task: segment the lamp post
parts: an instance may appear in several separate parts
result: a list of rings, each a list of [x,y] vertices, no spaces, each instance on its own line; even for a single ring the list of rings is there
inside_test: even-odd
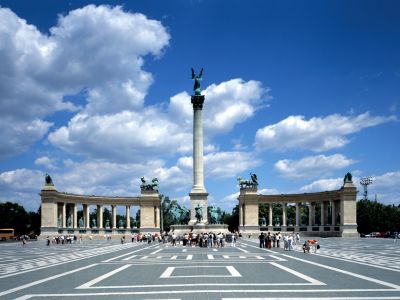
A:
[[[368,191],[367,190],[367,186],[373,183],[373,179],[370,175],[369,177],[364,177],[360,179],[360,183],[364,188],[364,200],[367,200]]]

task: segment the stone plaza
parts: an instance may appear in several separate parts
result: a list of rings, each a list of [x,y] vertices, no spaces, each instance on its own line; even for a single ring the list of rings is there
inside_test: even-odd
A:
[[[18,243],[0,243],[0,299],[106,299],[305,299],[351,299],[400,299],[400,243],[392,239],[328,238],[319,239],[320,248],[317,253],[302,253],[301,244],[294,246],[294,251],[285,251],[281,248],[263,249],[259,248],[257,239],[242,238],[237,240],[235,245],[228,243],[222,248],[185,247],[179,244],[173,248],[170,243],[153,242],[149,244],[139,242],[120,244],[118,240],[92,240],[84,239],[81,243],[45,245],[44,241],[29,242],[25,247]]]

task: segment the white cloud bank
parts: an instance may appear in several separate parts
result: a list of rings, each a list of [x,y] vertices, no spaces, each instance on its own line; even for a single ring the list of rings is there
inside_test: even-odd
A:
[[[281,160],[275,163],[274,167],[282,176],[290,178],[311,178],[316,176],[325,175],[331,173],[332,171],[342,169],[349,166],[356,161],[349,159],[344,156],[340,154],[335,154],[330,156],[321,155],[313,156],[306,157],[299,160],[291,160],[287,159]]]
[[[349,143],[347,136],[363,129],[396,120],[396,116],[384,117],[380,116],[372,117],[368,112],[355,116],[344,116],[337,114],[330,115],[324,118],[319,117],[315,117],[305,121],[304,116],[290,116],[283,120],[277,123],[257,130],[255,140],[256,147],[260,150],[270,149],[285,150],[298,148],[310,150],[316,152],[320,152],[342,147]]]

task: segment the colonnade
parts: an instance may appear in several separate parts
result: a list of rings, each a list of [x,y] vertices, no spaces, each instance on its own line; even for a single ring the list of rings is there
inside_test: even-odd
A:
[[[243,188],[240,190],[239,201],[239,228],[241,232],[254,233],[261,230],[276,231],[295,231],[312,232],[313,235],[334,236],[358,236],[356,218],[356,197],[357,191],[351,180],[345,180],[341,189],[337,190],[313,193],[295,194],[267,195],[257,194],[257,187]],[[269,209],[268,218],[268,224],[259,224],[259,205],[263,203],[267,204]],[[274,222],[275,218],[272,207],[275,203],[282,206],[281,225]],[[287,211],[287,207],[291,204],[295,204],[295,213],[294,224],[288,224]],[[300,208],[303,204],[308,206],[308,218],[307,223],[302,225]],[[319,205],[320,219],[316,225],[316,207]]]
[[[130,229],[132,224],[131,223],[131,205],[125,205],[125,215],[124,222],[117,224],[117,205],[106,205],[85,203],[81,204],[82,208],[83,216],[78,220],[78,208],[79,204],[75,203],[59,202],[57,205],[57,226],[60,228],[67,228],[92,229],[96,228],[101,229],[118,229],[116,228],[124,229],[122,228]],[[103,219],[104,209],[107,206],[111,206],[111,220],[106,219],[106,220]],[[90,216],[90,206],[96,206],[96,217],[91,219]]]
[[[79,195],[62,192],[58,192],[53,184],[46,184],[41,191],[42,212],[41,217],[41,234],[48,235],[55,234],[65,231],[71,233],[100,233],[103,231],[108,233],[119,232],[123,230],[130,230],[132,227],[130,216],[131,216],[131,206],[139,206],[140,212],[140,226],[138,229],[142,232],[159,232],[160,228],[160,200],[158,191],[151,190],[141,191],[140,195],[136,197],[114,197]],[[124,207],[125,211],[124,221],[120,220],[117,225],[117,209],[118,205]],[[103,218],[104,207],[111,207],[111,220]],[[96,206],[96,216],[90,220],[90,206]],[[82,217],[78,218],[78,206],[82,205]]]
[[[301,202],[289,203],[284,201],[275,203],[269,202],[265,204],[268,206],[268,223],[263,224],[263,221],[260,222],[260,226],[297,226],[332,225],[334,226],[338,224],[340,220],[340,211],[337,210],[340,208],[340,201],[329,200],[331,201],[307,202],[303,203]],[[295,204],[295,212],[294,223],[290,222],[287,216],[288,215],[287,210],[289,205]],[[300,210],[301,206],[307,206],[308,208],[307,223],[301,222],[301,214]],[[277,216],[273,214],[273,205],[281,205],[282,211],[282,215]],[[316,219],[316,208],[319,204],[320,208],[320,220],[317,224]],[[276,219],[281,216],[282,223],[277,224]],[[242,219],[242,224],[243,226],[243,217]],[[243,203],[242,205],[242,211],[243,209]]]

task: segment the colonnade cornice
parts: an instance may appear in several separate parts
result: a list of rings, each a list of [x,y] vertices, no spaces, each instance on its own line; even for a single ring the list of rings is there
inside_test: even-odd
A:
[[[314,193],[292,194],[269,195],[263,195],[259,194],[258,197],[259,201],[263,203],[268,202],[286,202],[290,203],[303,202],[318,202],[336,200],[340,200],[340,196],[341,190],[333,190],[335,191],[318,192]]]
[[[81,195],[69,193],[61,192],[57,192],[55,196],[55,202],[78,203],[94,205],[139,205],[140,197],[130,197],[108,196],[86,195]]]

